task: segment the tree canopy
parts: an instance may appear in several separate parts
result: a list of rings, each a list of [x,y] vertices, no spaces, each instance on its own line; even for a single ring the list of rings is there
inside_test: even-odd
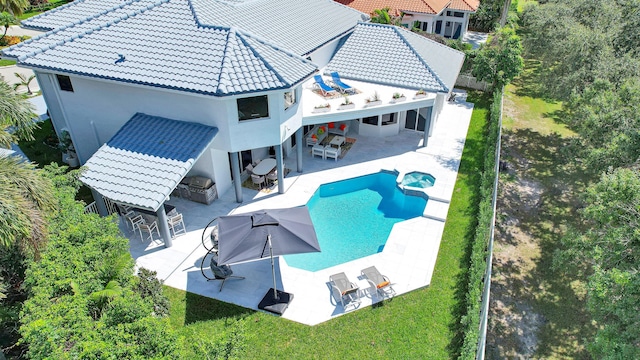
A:
[[[490,83],[495,87],[500,88],[508,83],[522,72],[524,64],[522,56],[522,46],[520,38],[511,27],[505,27],[498,30],[489,42],[483,45],[474,57],[472,74],[482,81],[486,81]]]

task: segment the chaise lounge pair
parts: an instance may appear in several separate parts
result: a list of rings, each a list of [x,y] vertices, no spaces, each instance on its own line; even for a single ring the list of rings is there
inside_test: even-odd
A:
[[[315,75],[314,78],[315,82],[314,86],[315,86],[322,92],[323,96],[332,95],[339,91],[344,94],[348,93],[350,94],[355,93],[355,89],[349,85],[343,82],[337,72],[331,72],[332,82],[334,86],[331,86],[325,83],[321,75]]]
[[[357,285],[349,280],[345,273],[341,272],[330,276],[330,281],[335,298],[340,300],[340,301],[345,311],[348,306],[353,305],[356,309],[361,304],[361,291]],[[362,276],[366,279],[369,284],[371,289],[375,289],[376,293],[380,299],[384,299],[386,297],[391,297],[395,295],[395,291],[392,286],[393,285],[387,277],[381,274],[375,266],[371,266],[361,271]]]

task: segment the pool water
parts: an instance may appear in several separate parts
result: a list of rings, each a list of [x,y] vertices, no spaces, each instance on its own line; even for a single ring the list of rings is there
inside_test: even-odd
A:
[[[406,196],[396,185],[396,173],[381,172],[360,177],[322,185],[318,189],[307,203],[320,245],[321,252],[304,254],[286,255],[285,260],[289,266],[311,271],[317,271],[376,253],[381,252],[395,223],[417,217],[422,216],[427,200],[420,196]]]
[[[409,187],[422,188],[432,187],[435,183],[435,179],[432,175],[420,172],[412,172],[406,174],[403,178],[401,185]]]

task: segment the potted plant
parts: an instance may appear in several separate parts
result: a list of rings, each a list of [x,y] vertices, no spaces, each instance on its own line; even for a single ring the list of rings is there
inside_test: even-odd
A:
[[[316,113],[322,113],[330,111],[330,104],[328,103],[324,103],[315,106],[313,112]]]
[[[344,98],[343,102],[340,105],[339,110],[351,109],[355,108],[355,104],[351,101],[347,95],[345,95]]]
[[[401,102],[406,100],[406,97],[402,94],[398,92],[395,92],[392,96],[392,103],[396,103]]]
[[[423,98],[427,95],[425,90],[423,89],[419,89],[416,93],[414,98],[418,99],[419,98]]]
[[[373,92],[375,93],[370,97],[366,99],[366,104],[369,108],[369,106],[374,106],[379,105],[382,103],[377,92]]]
[[[58,148],[62,151],[62,161],[67,164],[71,167],[79,167],[79,161],[73,144],[69,133],[67,130],[63,130],[60,135],[59,140]]]

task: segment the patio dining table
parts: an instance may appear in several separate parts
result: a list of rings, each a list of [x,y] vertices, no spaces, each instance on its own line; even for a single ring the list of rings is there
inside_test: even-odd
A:
[[[132,209],[142,215],[148,222],[152,222],[153,221],[157,218],[157,214],[156,213],[149,210],[137,208]],[[175,206],[168,204],[163,204],[166,213],[168,217],[171,217],[177,215],[177,211]]]
[[[253,174],[260,176],[266,175],[267,174],[276,167],[276,160],[271,158],[266,158],[261,161],[252,171]]]

